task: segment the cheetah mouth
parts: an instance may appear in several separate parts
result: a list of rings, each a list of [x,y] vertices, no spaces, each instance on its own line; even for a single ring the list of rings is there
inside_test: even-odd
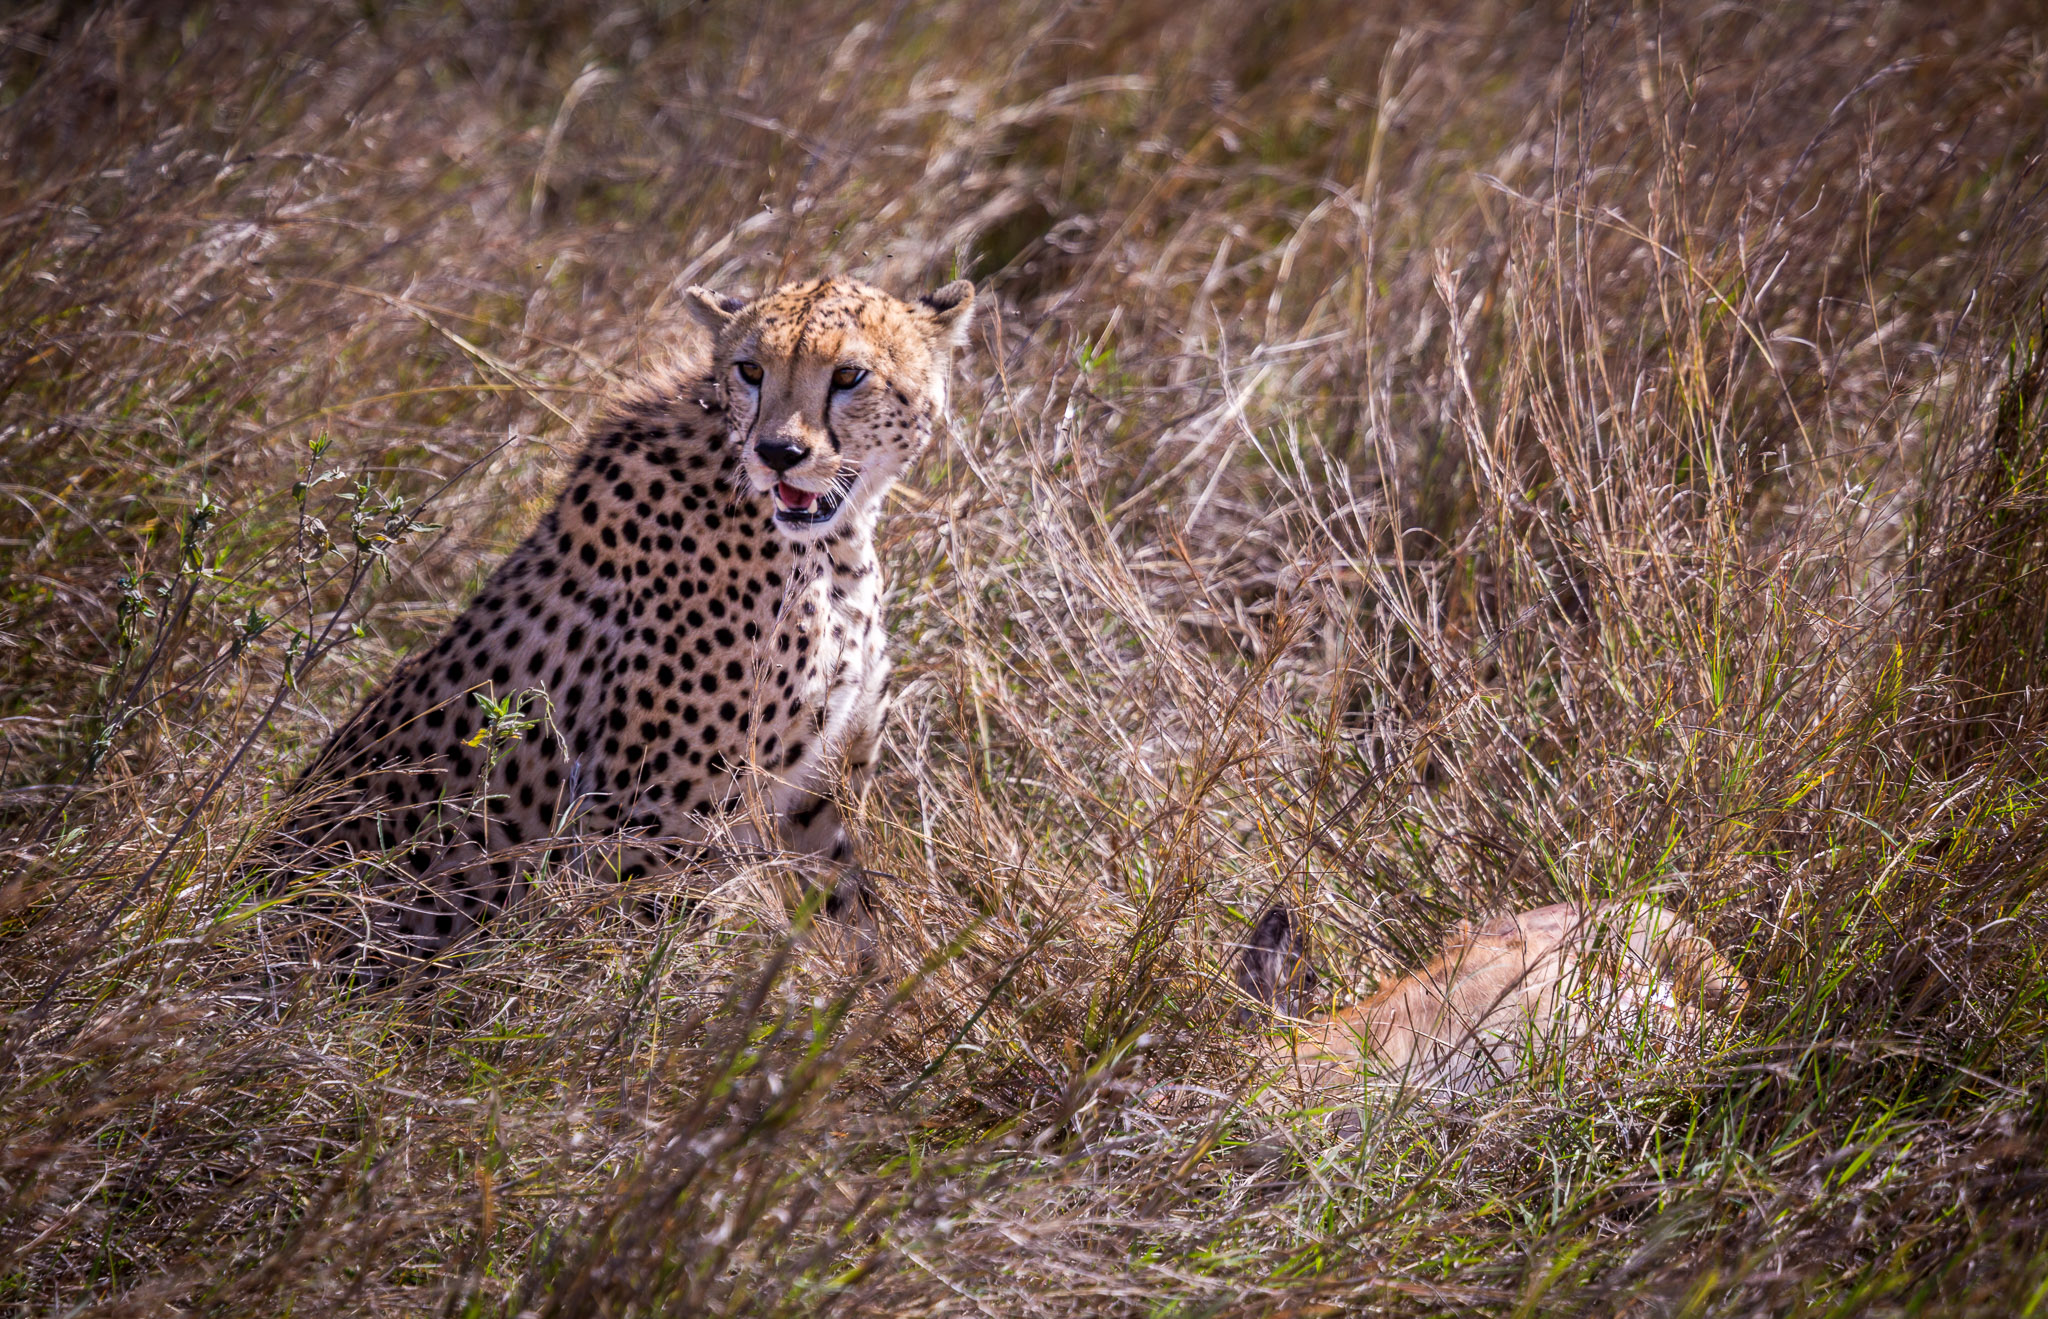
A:
[[[776,521],[789,525],[814,526],[828,522],[838,513],[858,476],[858,472],[843,472],[835,478],[831,488],[823,492],[813,492],[796,487],[785,481],[779,481],[773,489]]]

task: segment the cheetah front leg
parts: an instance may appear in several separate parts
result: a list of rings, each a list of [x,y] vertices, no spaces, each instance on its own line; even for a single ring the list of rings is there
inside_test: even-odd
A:
[[[851,929],[865,970],[873,967],[877,937],[876,897],[843,821],[841,793],[856,794],[867,778],[876,756],[887,699],[882,693],[864,702],[856,724],[850,731],[843,758],[844,773],[837,784],[824,774],[793,801],[781,820],[780,841],[787,852],[825,861],[833,878],[823,909],[827,917]]]

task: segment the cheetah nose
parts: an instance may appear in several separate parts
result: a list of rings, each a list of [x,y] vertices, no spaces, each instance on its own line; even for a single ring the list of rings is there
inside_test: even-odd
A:
[[[755,453],[770,469],[778,473],[785,473],[808,457],[809,449],[782,439],[770,438],[762,440],[755,445]]]

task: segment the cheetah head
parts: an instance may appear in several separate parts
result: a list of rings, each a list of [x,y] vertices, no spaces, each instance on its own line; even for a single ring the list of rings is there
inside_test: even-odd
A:
[[[828,279],[783,286],[751,302],[692,287],[688,294],[690,308],[714,335],[714,368],[734,444],[740,445],[747,480],[755,491],[772,495],[777,529],[794,541],[818,540],[871,517],[885,492],[924,447],[945,407],[952,352],[964,341],[973,310],[973,285],[960,279],[909,303],[850,279]]]

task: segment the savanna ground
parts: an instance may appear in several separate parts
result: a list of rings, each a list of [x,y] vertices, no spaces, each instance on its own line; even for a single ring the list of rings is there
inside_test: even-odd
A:
[[[988,3],[296,4],[43,6],[0,21],[0,1177],[0,1293],[18,1313],[487,1314],[2048,1313],[2047,683],[2048,11],[2026,5]],[[684,286],[750,291],[823,269],[908,291],[971,274],[987,308],[959,371],[956,417],[884,520],[901,700],[858,824],[887,909],[882,976],[857,982],[737,878],[711,929],[637,918],[613,894],[557,884],[461,963],[403,994],[353,990],[277,943],[275,889],[244,863],[297,766],[406,648],[431,633],[527,528],[605,395],[685,341]],[[1681,1058],[1606,1056],[1460,1107],[1368,1105],[1362,1131],[1268,1111],[1222,969],[1246,919],[1278,891],[1307,905],[1344,996],[1419,961],[1458,918],[1573,896],[1649,893],[1698,922],[1755,986],[1734,1028]]]

